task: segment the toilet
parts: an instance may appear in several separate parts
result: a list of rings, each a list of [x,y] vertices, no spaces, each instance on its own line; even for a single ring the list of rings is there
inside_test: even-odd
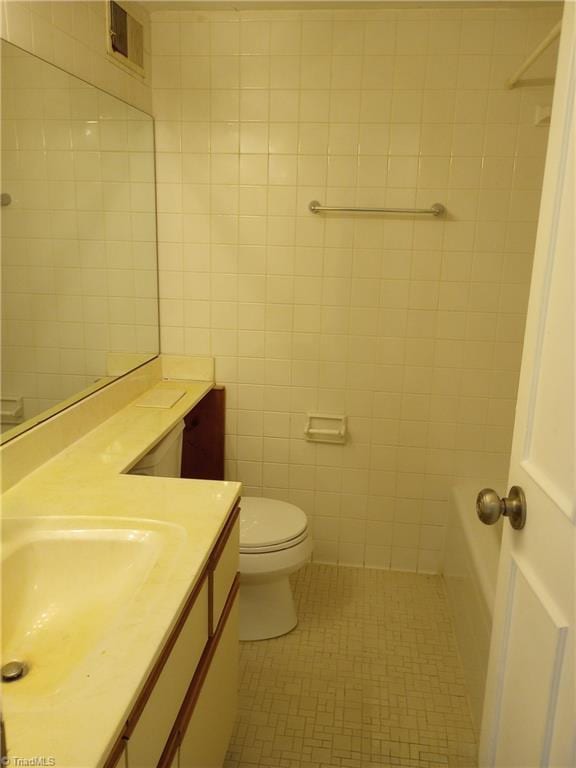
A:
[[[298,570],[309,560],[312,550],[312,542],[309,534],[306,514],[295,505],[274,499],[255,497],[242,497],[240,505],[240,641],[269,639],[288,633],[297,625],[297,616],[288,575]]]
[[[129,474],[165,477],[179,477],[180,475],[183,435],[185,424],[181,420],[172,430],[129,470]]]
[[[289,575],[300,569],[309,559],[312,551],[312,544],[308,529],[307,517],[303,510],[292,504],[268,498],[252,497],[242,497],[240,504],[240,640],[262,640],[280,636],[289,632],[297,625],[297,617],[289,579]],[[130,470],[130,474],[148,475],[162,477],[180,477],[180,468],[184,422],[180,422],[150,451]]]

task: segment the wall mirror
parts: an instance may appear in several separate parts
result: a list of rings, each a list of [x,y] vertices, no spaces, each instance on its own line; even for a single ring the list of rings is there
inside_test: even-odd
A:
[[[2,40],[1,109],[1,184],[2,314],[1,403],[2,443],[158,355],[158,306],[153,118],[122,101]]]

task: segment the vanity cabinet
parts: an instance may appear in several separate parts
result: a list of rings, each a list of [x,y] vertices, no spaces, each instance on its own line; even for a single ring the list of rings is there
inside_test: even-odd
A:
[[[220,768],[223,763],[232,731],[237,708],[238,690],[238,601],[236,598],[225,623],[198,700],[190,712],[190,718],[183,723],[183,732],[179,748],[179,768]]]
[[[226,608],[228,599],[239,570],[239,517],[234,523],[231,535],[227,540],[221,539],[214,549],[213,554],[214,567],[210,572],[211,588],[210,625],[211,631],[215,632],[221,621]],[[236,542],[236,547],[232,546],[232,542]]]
[[[127,747],[129,764],[141,768],[156,768],[186,694],[188,686],[194,675],[208,640],[209,611],[208,606],[209,580],[205,579],[163,667],[162,671],[151,690],[149,697],[130,734]]]
[[[218,768],[222,765],[233,726],[237,707],[238,671],[239,508],[238,503],[231,513],[198,581],[179,617],[128,718],[122,733],[103,768],[191,768]]]

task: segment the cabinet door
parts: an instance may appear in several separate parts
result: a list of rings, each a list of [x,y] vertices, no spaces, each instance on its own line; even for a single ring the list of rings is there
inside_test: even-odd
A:
[[[179,636],[143,710],[127,742],[128,764],[131,768],[156,768],[186,693],[190,681],[200,660],[208,638],[208,585],[206,581],[197,596]]]
[[[212,627],[215,632],[219,622],[235,578],[239,569],[239,520],[237,516],[235,521],[227,536],[223,548],[218,551],[214,561],[214,568],[212,578]]]
[[[221,387],[215,387],[199,402],[185,418],[185,429],[183,435],[181,477],[214,480],[224,480],[224,445],[225,423],[225,390]]]
[[[238,688],[238,655],[239,651],[238,634],[238,597],[237,594],[229,614],[187,728],[181,740],[179,768],[221,768],[232,732],[237,708]]]

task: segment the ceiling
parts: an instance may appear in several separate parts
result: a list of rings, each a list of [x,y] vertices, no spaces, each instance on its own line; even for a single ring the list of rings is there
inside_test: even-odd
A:
[[[138,4],[150,13],[165,11],[214,10],[287,9],[327,9],[406,8],[406,6],[417,7],[491,7],[548,6],[561,3],[552,3],[546,0],[407,0],[143,0]]]

